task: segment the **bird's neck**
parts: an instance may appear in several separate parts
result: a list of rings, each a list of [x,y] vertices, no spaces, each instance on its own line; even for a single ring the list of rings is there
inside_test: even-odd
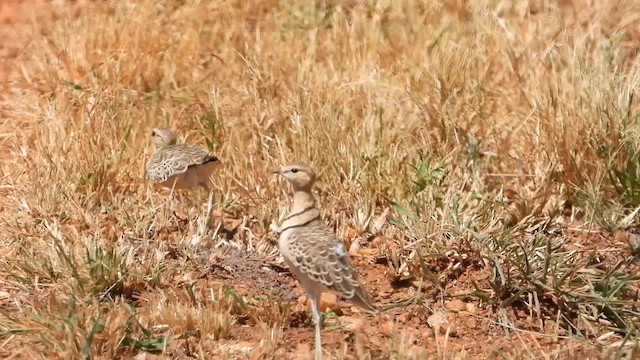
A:
[[[291,211],[292,213],[301,211],[306,209],[310,207],[315,207],[316,203],[315,199],[313,195],[310,190],[298,190],[294,191]]]
[[[282,225],[282,230],[292,227],[300,226],[300,225],[311,222],[318,218],[320,214],[319,210],[316,206],[316,201],[310,190],[295,190],[293,196],[293,200],[291,210]]]
[[[168,143],[159,143],[155,145],[157,151],[167,148],[174,144]]]

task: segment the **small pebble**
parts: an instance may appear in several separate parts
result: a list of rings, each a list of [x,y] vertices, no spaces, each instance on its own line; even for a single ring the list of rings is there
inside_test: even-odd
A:
[[[471,303],[467,303],[466,306],[466,311],[470,313],[471,314],[476,314],[477,310],[477,306],[475,304]]]
[[[323,312],[330,310],[338,315],[342,314],[341,308],[339,306],[338,302],[338,298],[334,293],[326,292],[321,295],[320,302],[320,310]]]
[[[394,324],[391,322],[385,322],[382,326],[381,328],[382,332],[385,336],[390,337],[392,336],[395,329]]]
[[[454,299],[446,303],[445,306],[447,309],[453,312],[458,312],[465,311],[467,308],[467,304],[463,301],[458,299]]]

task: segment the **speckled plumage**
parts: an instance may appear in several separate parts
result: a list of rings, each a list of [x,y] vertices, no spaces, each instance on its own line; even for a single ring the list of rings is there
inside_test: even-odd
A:
[[[316,326],[316,359],[321,358],[320,321],[319,301],[322,292],[327,290],[333,292],[372,313],[377,313],[377,309],[373,304],[360,281],[343,244],[325,224],[316,205],[315,199],[311,191],[316,179],[314,171],[306,165],[289,165],[273,172],[283,176],[291,185],[294,191],[292,207],[289,214],[281,226],[279,242],[280,251],[292,272],[301,283],[310,298]]]
[[[208,189],[208,181],[218,162],[218,158],[200,146],[184,144],[176,144],[176,137],[174,132],[169,129],[153,129],[152,133],[152,137],[157,149],[155,153],[148,159],[146,166],[147,176],[150,181],[160,184],[165,187],[179,189],[189,188],[200,185]]]
[[[304,277],[304,283],[314,283],[304,287],[319,287],[333,292],[367,310],[376,311],[364,289],[354,268],[344,246],[327,227],[318,213],[314,220],[305,222],[304,226],[287,228],[283,226],[283,235],[280,241],[280,249],[288,264],[291,268],[295,268],[295,272],[298,278]]]

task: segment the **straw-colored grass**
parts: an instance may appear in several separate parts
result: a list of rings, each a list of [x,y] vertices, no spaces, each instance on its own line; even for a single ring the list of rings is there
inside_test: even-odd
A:
[[[378,247],[393,274],[419,279],[443,299],[456,294],[456,282],[438,272],[438,264],[481,267],[491,274],[468,297],[493,309],[493,320],[512,331],[511,309],[523,309],[535,319],[553,321],[576,341],[593,345],[608,330],[634,343],[638,332],[637,208],[640,204],[640,122],[638,99],[640,64],[636,57],[640,41],[640,3],[634,0],[610,1],[428,1],[412,0],[356,1],[249,0],[241,1],[78,1],[76,12],[62,17],[37,34],[21,56],[7,116],[13,127],[11,153],[3,156],[0,237],[0,344],[0,351],[17,357],[116,358],[154,350],[175,357],[222,358],[237,321],[252,325],[262,342],[253,349],[255,356],[278,358],[291,311],[266,301],[263,308],[247,305],[229,289],[207,287],[200,280],[203,259],[225,255],[217,245],[226,240],[257,256],[274,261],[277,234],[273,231],[286,211],[287,189],[268,172],[284,163],[305,161],[320,171],[318,195],[326,217],[340,234],[353,228],[364,245],[367,233],[377,232],[397,245]],[[152,152],[150,130],[160,126],[174,127],[185,141],[206,145],[222,159],[221,171],[213,177],[218,209],[244,222],[229,236],[207,226],[206,197],[200,192],[170,196],[145,181],[144,162]],[[372,354],[358,347],[338,348],[338,357],[422,358],[410,351],[411,338],[400,334]],[[548,359],[567,355],[514,341],[514,357],[544,354]],[[577,247],[569,233],[573,229],[601,231]],[[371,221],[388,211],[382,223]]]

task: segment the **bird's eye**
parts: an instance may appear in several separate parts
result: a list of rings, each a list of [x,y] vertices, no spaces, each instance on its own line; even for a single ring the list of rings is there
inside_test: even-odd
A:
[[[154,131],[152,131],[151,134],[151,136],[156,136],[156,132]]]
[[[292,168],[291,171],[293,173],[297,173],[299,170],[296,168]]]

